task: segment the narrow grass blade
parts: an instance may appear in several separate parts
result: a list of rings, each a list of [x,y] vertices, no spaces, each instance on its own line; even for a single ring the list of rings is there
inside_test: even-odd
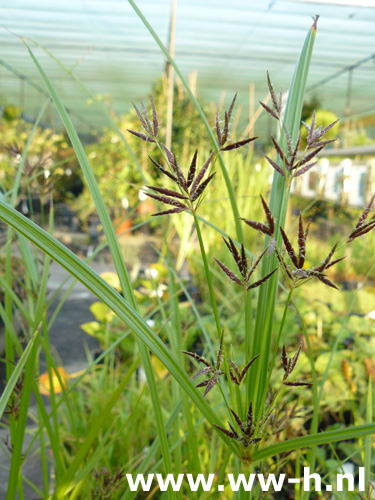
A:
[[[132,149],[127,142],[125,137],[105,103],[99,100],[96,95],[92,92],[90,90],[75,73],[75,72],[64,65],[59,58],[57,58],[54,54],[41,44],[35,40],[28,37],[27,39],[42,50],[65,71],[66,71],[98,106],[106,117],[109,123],[117,133],[131,157],[139,172],[142,177],[144,184],[149,184],[150,179],[146,178],[147,173],[142,168]]]
[[[52,258],[87,288],[122,319],[127,326],[138,336],[166,367],[192,401],[198,408],[209,423],[221,425],[221,421],[213,410],[194,387],[185,372],[171,354],[162,341],[126,300],[122,297],[95,272],[85,263],[58,241],[38,226],[11,207],[0,196],[0,219],[12,227]],[[231,448],[234,453],[238,452],[237,447],[219,431],[216,431],[223,441]]]
[[[248,388],[248,397],[250,401],[257,401],[256,405],[258,413],[257,417],[259,420],[262,409],[260,403],[267,379],[271,345],[272,329],[278,280],[278,273],[275,273],[260,289],[257,308],[254,341],[251,356],[257,353],[262,352],[261,363],[261,369],[257,371],[257,378]],[[285,124],[288,130],[292,141],[296,141],[300,123],[308,72],[316,33],[315,22],[308,33],[298,61],[296,67],[289,91],[284,118]],[[280,248],[281,242],[280,225],[284,226],[287,210],[289,191],[286,187],[285,179],[275,171],[274,175],[269,206],[276,223],[275,239]],[[275,253],[272,251],[271,255],[264,257],[262,264],[262,278],[270,273],[277,265]],[[286,143],[285,132],[281,129],[282,141],[285,151]],[[266,237],[265,248],[268,244],[270,238]],[[282,166],[280,157],[277,162]]]
[[[84,149],[81,143],[70,118],[57,92],[26,42],[24,43],[48,90],[55,104],[73,147],[92,196],[108,242],[124,293],[129,302],[135,304],[134,296],[130,281],[123,260],[118,242],[108,213],[87,157]]]
[[[365,454],[364,458],[365,476],[365,482],[366,488],[369,483],[370,479],[371,464],[372,450],[372,436],[366,436],[365,441]],[[368,384],[367,402],[366,413],[366,424],[371,425],[373,421],[373,396],[372,379],[370,374]]]
[[[278,444],[264,448],[254,453],[254,461],[264,460],[265,459],[270,458],[278,454],[285,453],[291,451],[329,443],[361,438],[362,437],[375,434],[375,423],[359,426],[355,426],[337,430],[328,431],[320,433],[288,440]]]
[[[8,402],[10,397],[26,363],[31,351],[32,347],[39,332],[39,328],[30,340],[27,346],[23,352],[18,362],[16,367],[13,371],[11,376],[0,398],[0,419],[3,414]]]
[[[108,244],[121,285],[122,290],[126,299],[132,306],[133,310],[137,310],[137,306],[130,279],[121,252],[117,238],[94,175],[83,147],[71,120],[57,92],[26,42],[24,41],[26,47],[33,61],[42,77],[55,104],[75,151],[80,165],[92,196],[108,242]],[[149,353],[144,345],[140,341],[139,346],[146,377],[150,387],[150,392],[153,405],[158,432],[161,442],[161,448],[165,466],[165,474],[172,473],[172,466],[169,454],[167,439],[164,428],[161,409],[152,366]],[[167,496],[171,499],[175,498],[174,492],[169,491]]]
[[[41,327],[40,323],[32,339],[33,340],[22,368],[25,367],[25,373],[23,379],[21,401],[19,410],[16,422],[15,433],[12,437],[12,449],[10,467],[9,477],[6,500],[14,500],[16,497],[17,488],[19,485],[22,463],[22,450],[28,414],[29,403],[31,391],[34,379],[34,369],[37,351],[37,344],[34,342]],[[17,365],[11,376],[18,367]]]
[[[101,412],[83,443],[76,453],[74,458],[61,480],[52,498],[57,500],[65,498],[67,493],[75,486],[74,481],[74,476],[79,468],[83,464],[93,442],[96,438],[101,428],[109,417],[112,410],[138,366],[138,360],[136,360],[130,367],[119,385]]]

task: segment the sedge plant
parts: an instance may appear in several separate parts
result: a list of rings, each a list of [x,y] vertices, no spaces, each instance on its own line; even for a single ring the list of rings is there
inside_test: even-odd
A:
[[[192,464],[198,472],[200,463],[195,460],[198,448],[194,434],[201,421],[195,422],[185,404],[195,407],[213,432],[211,449],[213,458],[217,442],[222,442],[220,478],[229,464],[239,471],[250,471],[276,457],[275,464],[280,468],[288,459],[288,453],[295,450],[312,449],[305,459],[313,466],[315,460],[314,447],[347,439],[363,438],[375,432],[369,413],[367,424],[318,433],[317,381],[307,335],[305,344],[283,345],[283,327],[293,301],[293,290],[316,278],[324,286],[335,287],[326,272],[341,259],[334,256],[340,246],[335,246],[318,266],[306,267],[308,227],[300,216],[298,220],[297,251],[291,233],[285,224],[291,184],[294,178],[303,174],[313,166],[316,156],[329,143],[323,137],[330,127],[322,129],[312,123],[308,128],[308,139],[305,151],[299,151],[298,135],[304,92],[317,26],[317,17],[307,36],[291,85],[285,110],[268,77],[272,106],[262,105],[276,123],[280,139],[273,139],[276,157],[267,159],[275,171],[270,200],[263,195],[259,201],[265,214],[264,222],[251,219],[251,214],[239,214],[223,156],[251,143],[255,138],[229,142],[230,120],[235,102],[234,98],[220,125],[220,109],[216,115],[215,137],[208,126],[213,142],[213,151],[203,161],[196,151],[187,169],[181,166],[173,153],[161,141],[157,113],[151,99],[151,114],[144,105],[138,115],[143,129],[130,132],[141,140],[157,146],[163,158],[163,164],[150,160],[167,181],[164,187],[148,185],[146,194],[156,202],[167,206],[155,213],[159,217],[178,217],[183,211],[192,214],[207,285],[215,333],[212,337],[217,353],[209,359],[197,352],[185,350],[179,343],[173,344],[173,330],[180,328],[176,275],[170,270],[170,287],[173,315],[172,328],[164,311],[171,347],[150,326],[140,312],[110,219],[83,147],[58,93],[29,47],[29,52],[55,104],[75,150],[98,211],[121,284],[122,296],[92,269],[48,233],[18,212],[4,195],[0,200],[0,218],[19,234],[46,254],[46,269],[42,281],[45,289],[49,258],[53,259],[90,290],[125,324],[128,331],[136,337],[150,392],[158,436],[136,470],[144,472],[148,470],[159,446],[165,473],[173,472],[172,453],[181,468],[181,441],[187,441]],[[97,467],[103,449],[91,449],[139,363],[138,356],[123,375],[120,384],[113,391],[102,412],[80,444],[72,461],[66,462],[58,451],[59,439],[56,402],[50,417],[44,409],[33,380],[35,355],[30,353],[35,347],[31,345],[19,361],[19,370],[9,370],[9,394],[16,384],[15,375],[26,362],[28,383],[21,394],[25,402],[21,404],[22,421],[13,423],[12,437],[19,428],[24,434],[29,396],[33,390],[39,402],[44,425],[48,431],[58,474],[51,494],[46,486],[41,498],[80,498],[84,480],[91,471],[98,484],[91,497],[112,494],[125,499],[136,498],[136,494],[125,489],[121,471],[109,476],[106,471]],[[225,180],[232,208],[236,237],[227,234],[222,245],[228,250],[228,261],[208,262],[199,210],[202,201],[214,184],[216,161]],[[313,417],[310,434],[281,442],[275,441],[273,412],[284,394],[312,384]],[[237,348],[230,349],[228,335],[216,300],[212,269],[213,265],[235,286],[241,289],[245,320],[242,334],[245,347],[245,359],[239,362]],[[175,390],[169,419],[164,420],[150,352],[162,363],[174,380]],[[264,250],[252,260],[243,242],[243,231],[249,227],[264,236]],[[12,467],[14,474],[7,500],[15,498],[17,487],[22,496],[22,451],[19,443]],[[367,220],[374,199],[372,199],[348,237],[348,243],[374,229],[375,223]],[[302,349],[307,350],[311,361],[312,381],[298,380],[294,373]],[[279,281],[288,292],[279,331],[274,332],[274,317]],[[132,5],[165,54],[175,64],[133,1]],[[183,406],[186,433],[182,435],[175,421]],[[275,385],[271,376],[276,363],[282,367],[283,375]],[[8,341],[7,353],[13,353],[14,334]],[[109,431],[104,433],[105,447],[112,445]],[[218,405],[211,399],[215,392],[223,401]],[[188,360],[200,367],[197,373],[192,372]],[[168,441],[168,431],[173,428],[174,443]],[[12,317],[8,300],[5,317]],[[169,499],[179,495],[168,489]],[[172,261],[167,252],[168,267],[172,270]],[[184,395],[181,402],[176,399],[179,392]],[[69,396],[64,394],[62,400],[68,404]],[[241,491],[238,498],[250,498]],[[369,455],[367,439],[366,451],[367,463]],[[251,498],[258,498],[257,488]],[[41,311],[41,298],[36,309]],[[199,379],[197,388],[192,380]],[[33,360],[27,365],[26,356]],[[225,412],[228,426],[222,417]],[[35,317],[45,319],[41,313]]]

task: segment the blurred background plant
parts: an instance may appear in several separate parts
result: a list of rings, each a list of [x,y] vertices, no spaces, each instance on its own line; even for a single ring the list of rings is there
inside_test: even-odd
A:
[[[66,136],[62,131],[58,133],[50,128],[43,128],[39,124],[33,134],[34,139],[29,147],[27,160],[28,168],[24,169],[22,176],[19,195],[19,199],[26,200],[30,195],[37,199],[43,197],[53,189],[53,195],[55,202],[71,201],[81,193],[83,185],[74,152]],[[14,184],[18,166],[27,142],[34,125],[20,116],[19,111],[15,112],[9,117],[8,107],[6,107],[0,122],[1,137],[0,158],[0,185],[3,192],[10,190]]]

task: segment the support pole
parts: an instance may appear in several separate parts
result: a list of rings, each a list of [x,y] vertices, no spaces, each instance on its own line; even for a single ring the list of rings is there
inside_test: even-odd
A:
[[[173,112],[174,76],[174,69],[171,64],[167,63],[167,113],[166,136],[166,145],[169,150],[171,150],[172,142],[172,134]],[[175,55],[175,42],[176,24],[176,20],[177,0],[172,0],[172,4],[170,24],[169,41],[169,52],[170,56],[174,59]]]
[[[350,118],[351,105],[352,83],[353,69],[350,69],[348,73],[347,93],[346,94],[345,120],[344,137],[344,147],[347,147],[348,143],[350,126],[350,121],[349,116]]]
[[[255,87],[254,83],[250,83],[249,104],[249,135],[250,137],[254,137],[254,128],[255,120],[254,122],[255,102]],[[254,142],[250,142],[250,149],[254,149]]]

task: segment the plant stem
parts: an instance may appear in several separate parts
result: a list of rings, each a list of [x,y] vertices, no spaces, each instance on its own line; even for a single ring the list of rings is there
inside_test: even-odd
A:
[[[212,283],[211,274],[209,268],[207,257],[201,232],[198,219],[195,212],[193,212],[194,221],[199,243],[204,266],[205,273],[209,290],[210,298],[214,316],[219,340],[220,340],[222,332],[216,301],[215,297]]]
[[[277,354],[282,334],[284,327],[287,314],[291,300],[293,291],[292,288],[289,292],[285,305],[283,315],[280,326],[278,334],[272,359],[269,367],[267,380],[265,386],[261,402],[261,409],[262,407],[261,413],[262,413],[268,390],[270,383],[272,372],[274,367]]]
[[[253,358],[254,354],[252,348],[254,342],[253,333],[254,333],[253,326],[253,319],[252,314],[253,314],[251,302],[251,292],[246,290],[245,293],[245,364]],[[250,403],[249,395],[250,393],[250,389],[249,387],[251,382],[250,369],[246,375],[246,408],[248,408]]]
[[[295,308],[299,317],[300,321],[307,347],[311,370],[313,386],[312,385],[313,399],[313,415],[310,428],[310,435],[316,435],[318,431],[319,411],[319,399],[317,383],[317,378],[313,355],[310,342],[306,328],[301,314],[298,309],[296,304],[294,303]],[[315,469],[316,451],[316,446],[312,446],[307,455],[307,461],[311,471]],[[309,499],[309,494],[307,491],[304,496],[305,500]]]

